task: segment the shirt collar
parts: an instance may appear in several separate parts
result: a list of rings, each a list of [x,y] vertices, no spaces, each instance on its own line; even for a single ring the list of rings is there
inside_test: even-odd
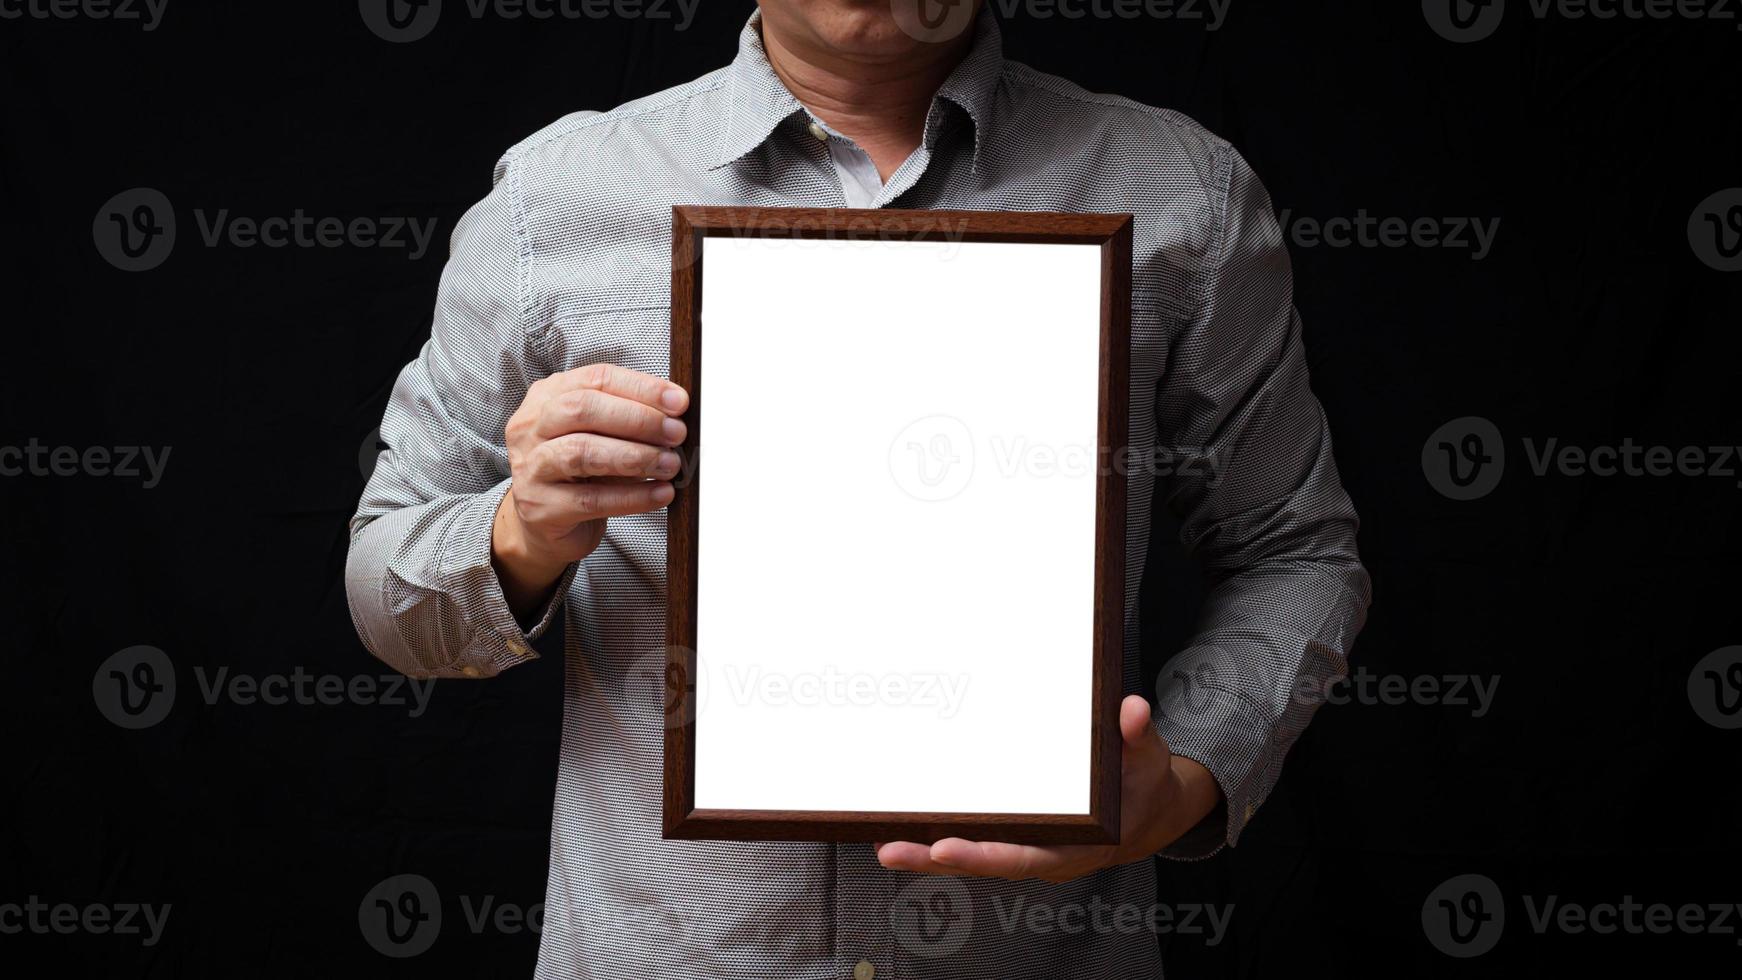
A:
[[[727,97],[726,114],[716,154],[708,169],[717,169],[729,165],[763,144],[782,122],[805,109],[780,80],[768,60],[760,29],[760,11],[755,11],[740,34],[738,55],[725,72],[722,88]],[[975,129],[974,162],[976,169],[992,120],[996,89],[1003,70],[1001,33],[993,16],[983,9],[974,25],[975,37],[967,54],[941,85],[934,101],[946,100],[960,107],[969,117]]]

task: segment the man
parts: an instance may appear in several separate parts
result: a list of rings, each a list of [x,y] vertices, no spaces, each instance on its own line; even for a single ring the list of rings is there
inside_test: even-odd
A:
[[[510,150],[496,167],[494,189],[457,228],[429,343],[400,376],[381,428],[385,449],[354,520],[347,583],[354,618],[367,647],[398,670],[421,677],[488,677],[534,657],[529,642],[567,609],[566,709],[539,977],[1066,978],[1158,976],[1157,943],[1137,922],[1156,902],[1152,857],[1201,858],[1234,841],[1264,798],[1316,701],[1301,694],[1340,676],[1369,599],[1355,547],[1356,517],[1338,480],[1325,422],[1308,384],[1286,253],[1267,195],[1238,153],[1181,115],[1086,91],[1003,59],[992,16],[960,3],[957,30],[917,18],[906,0],[761,0],[730,67],[606,113],[574,113]],[[669,208],[674,203],[1134,212],[1131,445],[1166,464],[1131,473],[1128,507],[1123,841],[1118,846],[1049,848],[954,840],[855,845],[662,841],[660,835],[663,692],[639,679],[664,659],[664,505],[672,499],[688,395],[668,382]],[[1155,716],[1139,692],[1137,601],[1153,505],[1171,506],[1213,584],[1194,643],[1162,672]],[[765,394],[805,413],[831,410],[820,374]],[[798,466],[770,468],[769,493],[810,493]],[[1036,930],[1022,910],[1039,908],[1087,927]]]

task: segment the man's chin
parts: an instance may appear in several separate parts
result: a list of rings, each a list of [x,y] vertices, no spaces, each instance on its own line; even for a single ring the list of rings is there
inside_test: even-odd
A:
[[[795,13],[820,46],[846,57],[871,61],[902,60],[923,49],[930,49],[961,34],[980,4],[980,0],[808,0],[793,4],[789,18]],[[935,18],[941,18],[934,29],[926,27]],[[921,19],[921,6],[931,15]],[[764,17],[768,16],[768,4],[764,4]]]

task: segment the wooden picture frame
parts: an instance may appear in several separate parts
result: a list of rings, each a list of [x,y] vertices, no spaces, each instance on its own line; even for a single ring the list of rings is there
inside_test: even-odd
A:
[[[670,377],[691,394],[684,472],[667,512],[667,687],[663,835],[670,839],[930,842],[950,836],[1024,843],[1113,843],[1119,839],[1126,496],[1132,219],[1131,215],[678,206],[673,209]],[[812,343],[854,344],[887,360],[879,323],[924,338],[954,337],[951,356],[927,342],[910,351],[916,370],[947,378],[954,369],[1002,397],[1016,384],[1029,400],[1059,398],[1058,416],[1094,441],[1093,471],[1044,484],[1040,475],[975,465],[994,486],[938,524],[954,536],[967,523],[996,547],[986,552],[911,553],[914,575],[947,575],[967,592],[1010,572],[1012,546],[996,529],[1031,538],[1041,555],[1022,565],[1022,586],[1059,599],[1056,611],[1031,601],[1037,637],[1050,630],[1087,633],[1058,651],[1057,679],[1037,676],[1051,667],[1050,649],[1023,650],[1029,666],[958,672],[962,690],[985,694],[971,717],[1005,719],[988,731],[914,710],[919,683],[896,705],[889,677],[875,677],[877,696],[861,710],[822,703],[771,708],[729,684],[730,698],[709,695],[711,671],[763,641],[735,622],[745,605],[759,607],[766,628],[800,630],[833,580],[859,574],[850,555],[839,567],[824,567],[831,535],[874,525],[888,490],[841,478],[803,489],[807,471],[850,473],[871,453],[887,453],[889,474],[897,474],[900,442],[807,440],[784,457],[745,462],[751,452],[721,453],[708,524],[701,523],[707,445],[749,446],[762,457],[781,448],[755,418],[850,419],[815,431],[853,430],[862,416],[900,412],[894,395],[908,379],[848,378],[863,357],[808,360]],[[853,618],[854,602],[873,605],[881,587],[841,596],[842,607],[809,634],[819,650],[838,650],[871,625],[901,620],[903,606]],[[1056,535],[985,516],[1026,501],[1025,493],[1057,506],[1073,533]],[[962,745],[1005,746],[1056,728],[1060,752],[1027,769],[1025,754],[961,751]],[[926,794],[944,799],[1019,798],[1017,807],[902,809],[868,803]],[[765,471],[767,490],[825,517],[794,528],[783,510],[764,510],[752,480]],[[1060,690],[1060,704],[1016,715],[1018,698],[992,696],[1016,683],[1038,700]],[[897,529],[940,512],[904,502],[883,517]],[[1002,778],[950,780],[948,765],[974,774],[979,757],[996,758]],[[787,385],[762,383],[769,359],[801,368]],[[833,276],[852,286],[805,302],[791,297]],[[710,325],[716,391],[703,384],[703,322]],[[882,494],[850,514],[817,509],[858,493]],[[961,621],[926,612],[944,631],[970,629],[977,606],[963,606]],[[776,616],[787,590],[812,589],[804,609]],[[850,755],[879,787],[862,782],[836,764]],[[909,313],[896,306],[911,288],[932,298]],[[987,365],[1006,355],[1038,362],[1006,371]],[[878,322],[852,327],[865,304],[884,309]],[[996,323],[960,311],[1003,303]],[[811,793],[852,806],[791,806]],[[949,654],[986,659],[997,654],[956,643]],[[717,805],[759,794],[782,806]],[[900,656],[926,656],[922,645],[878,647]],[[832,725],[849,726],[861,736],[815,737]],[[1020,320],[1029,333],[1006,340],[997,331]],[[701,551],[705,526],[724,555]],[[706,291],[704,258],[721,268]],[[933,757],[933,744],[957,746],[954,756]],[[889,751],[867,755],[866,732]],[[1050,422],[1056,414],[1036,409],[1022,418]],[[946,416],[928,416],[913,425],[949,425]],[[907,444],[923,465],[928,442]],[[842,689],[870,690],[850,673]],[[888,277],[890,269],[924,270],[922,275]],[[766,321],[744,304],[767,302]],[[716,406],[716,430],[706,424],[710,398]],[[1046,560],[1052,543],[1071,559]],[[1029,310],[1056,308],[1057,323]],[[955,281],[980,292],[953,295]]]

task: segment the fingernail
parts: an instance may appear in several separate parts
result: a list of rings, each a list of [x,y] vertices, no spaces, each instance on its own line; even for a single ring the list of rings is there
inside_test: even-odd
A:
[[[674,489],[670,484],[666,484],[654,488],[651,494],[651,498],[656,505],[664,505],[669,503],[673,500],[675,493]]]
[[[681,443],[685,435],[685,426],[681,421],[667,418],[662,422],[662,432],[667,441],[673,444]]]
[[[679,388],[668,388],[661,395],[660,399],[662,404],[667,410],[676,412],[684,409],[687,401],[686,394]]]
[[[662,477],[668,477],[673,475],[678,471],[681,461],[677,454],[672,452],[661,452],[656,461],[655,474]]]

